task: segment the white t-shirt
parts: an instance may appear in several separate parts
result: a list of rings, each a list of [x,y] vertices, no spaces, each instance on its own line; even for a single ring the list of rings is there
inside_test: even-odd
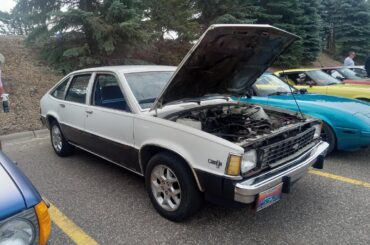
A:
[[[352,58],[348,57],[344,60],[344,66],[355,66],[355,64]]]

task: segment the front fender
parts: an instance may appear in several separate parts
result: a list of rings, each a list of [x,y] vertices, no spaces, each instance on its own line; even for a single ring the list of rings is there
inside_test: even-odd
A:
[[[170,121],[152,117],[154,118],[139,118],[135,119],[134,130],[135,146],[140,149],[148,145],[158,146],[173,152],[185,159],[191,168],[208,172],[217,175],[224,176],[227,161],[230,153],[239,154],[244,154],[244,149],[230,142],[226,142],[222,139],[201,131]],[[216,165],[211,164],[209,160],[218,161],[221,163]]]

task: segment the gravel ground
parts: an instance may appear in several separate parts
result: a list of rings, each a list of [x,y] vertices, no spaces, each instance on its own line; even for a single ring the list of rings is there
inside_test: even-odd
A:
[[[2,113],[2,104],[0,111],[0,135],[30,130],[34,130],[42,128],[39,118],[39,100],[48,89],[60,79],[60,76],[56,75],[54,71],[42,64],[36,64],[36,58],[29,48],[25,47],[22,37],[4,36],[0,36],[0,51],[5,57],[6,61],[2,68],[2,78],[6,92],[10,94],[10,113]]]

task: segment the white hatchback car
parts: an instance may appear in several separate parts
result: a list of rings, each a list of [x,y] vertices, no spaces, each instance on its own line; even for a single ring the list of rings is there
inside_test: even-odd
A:
[[[282,192],[287,193],[292,183],[304,175],[310,165],[321,169],[328,145],[320,139],[321,121],[292,112],[265,106],[229,101],[229,96],[249,96],[252,84],[295,39],[294,35],[268,25],[215,25],[210,27],[190,51],[178,68],[163,66],[122,66],[93,68],[76,71],[66,76],[41,99],[41,118],[50,130],[52,146],[59,156],[68,156],[77,147],[92,153],[144,177],[150,199],[159,213],[170,220],[180,221],[196,212],[202,203],[203,198],[220,203],[245,204],[255,203],[257,211],[279,201]]]

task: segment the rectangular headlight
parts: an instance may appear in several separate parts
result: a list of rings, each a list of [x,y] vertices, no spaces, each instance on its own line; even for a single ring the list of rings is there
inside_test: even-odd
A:
[[[239,155],[230,154],[229,157],[226,172],[227,175],[235,176],[239,176],[240,174],[241,167],[242,157],[243,156]]]
[[[317,124],[313,126],[315,128],[314,137],[312,138],[316,139],[320,137],[322,128],[322,123],[318,124]]]
[[[257,159],[257,154],[256,150],[252,149],[244,153],[241,166],[241,172],[242,174],[246,173],[251,170],[255,168],[256,167]]]

